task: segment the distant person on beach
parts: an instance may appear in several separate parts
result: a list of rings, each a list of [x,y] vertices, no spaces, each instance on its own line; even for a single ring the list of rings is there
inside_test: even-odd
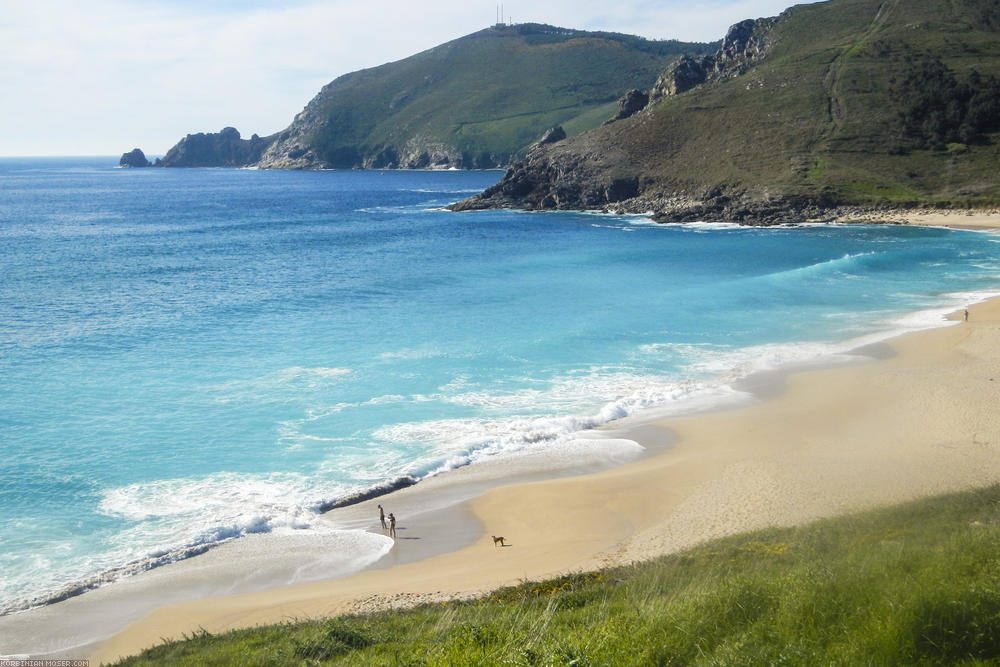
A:
[[[388,516],[389,520],[389,525],[390,537],[394,539],[396,538],[396,520],[393,513],[390,512]]]
[[[387,527],[384,510],[381,504],[378,505],[379,514],[379,518],[383,529],[386,529]]]
[[[966,308],[964,311],[964,320],[968,322],[969,312]]]

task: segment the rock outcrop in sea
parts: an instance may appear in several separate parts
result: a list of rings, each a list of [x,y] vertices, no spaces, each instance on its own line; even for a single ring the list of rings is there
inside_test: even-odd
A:
[[[119,162],[119,166],[124,167],[136,168],[137,167],[149,167],[153,165],[146,157],[142,150],[139,148],[134,148],[132,151],[124,153],[121,157]]]

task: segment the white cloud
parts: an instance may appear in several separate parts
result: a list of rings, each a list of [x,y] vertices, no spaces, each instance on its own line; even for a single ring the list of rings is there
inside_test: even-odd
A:
[[[282,130],[323,84],[344,73],[398,59],[483,28],[495,20],[495,2],[469,3],[456,0],[426,0],[420,3],[344,0],[305,0],[298,2],[193,2],[158,0],[38,0],[8,4],[0,26],[0,155],[117,154],[138,145],[151,154],[161,154],[187,132],[215,131],[232,124],[245,135]],[[545,0],[531,3],[504,2],[505,12],[518,22],[540,22],[578,28],[622,31],[649,37],[707,41],[720,38],[728,25],[741,19],[779,13],[787,3],[774,0],[707,0],[695,6],[675,0],[638,0],[608,12],[605,0]]]

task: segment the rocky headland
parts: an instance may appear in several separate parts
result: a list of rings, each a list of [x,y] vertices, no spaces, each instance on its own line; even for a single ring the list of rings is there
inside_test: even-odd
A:
[[[553,142],[538,142],[492,187],[451,207],[455,211],[495,208],[589,210],[651,214],[661,222],[724,221],[753,225],[869,217],[889,211],[989,208],[1000,202],[1000,184],[993,174],[1000,158],[1000,105],[987,101],[1000,95],[1000,11],[976,0],[962,0],[956,12],[943,0],[916,0],[908,3],[873,0],[836,0],[793,7],[776,17],[744,21],[732,26],[716,52],[698,57],[682,57],[665,70],[649,90],[633,89],[620,99],[617,112],[596,130]]]
[[[524,158],[509,169],[498,184],[451,207],[455,211],[497,208],[607,210],[624,213],[655,212],[654,219],[661,221],[724,220],[755,224],[772,224],[799,219],[803,215],[822,216],[832,203],[770,196],[765,192],[750,192],[719,186],[700,192],[684,190],[663,192],[643,178],[641,167],[626,152],[614,149],[616,130],[608,127],[652,108],[662,99],[678,95],[700,85],[738,76],[767,54],[771,43],[768,38],[777,18],[742,21],[731,27],[717,52],[700,58],[682,57],[663,73],[649,91],[631,89],[619,100],[617,112],[603,124],[603,134],[587,133],[565,147],[552,146],[566,138],[565,134],[553,136],[551,131],[532,147]]]
[[[242,139],[238,130],[232,127],[227,127],[216,133],[205,133],[189,134],[169,150],[160,161],[159,166],[168,167],[244,167],[256,163],[264,152],[275,140],[276,136],[263,137],[253,134],[250,139]]]
[[[570,137],[597,126],[611,114],[619,98],[630,90],[649,87],[669,64],[685,54],[696,58],[715,49],[716,45],[654,40],[616,33],[581,31],[540,24],[497,25],[403,59],[341,76],[323,87],[285,129],[268,137],[241,138],[233,127],[214,133],[189,134],[163,157],[162,166],[231,166],[281,169],[376,168],[427,169],[476,169],[505,167],[518,160],[546,129],[559,125]]]

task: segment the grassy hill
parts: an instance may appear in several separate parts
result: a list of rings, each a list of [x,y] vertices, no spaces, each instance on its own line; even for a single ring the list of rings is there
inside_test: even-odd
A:
[[[947,496],[789,529],[772,529],[710,542],[698,548],[647,563],[500,590],[483,599],[430,605],[410,610],[234,631],[217,637],[203,632],[185,641],[166,644],[124,661],[122,665],[485,665],[985,665],[1000,662],[1000,486]]]
[[[661,97],[635,116],[535,152],[497,187],[464,206],[518,205],[529,208],[617,208],[634,211],[656,210],[671,218],[767,219],[769,211],[795,206],[813,211],[833,204],[979,206],[1000,203],[998,132],[1000,128],[1000,6],[993,0],[834,0],[789,8],[777,18],[754,23],[751,39],[717,55],[707,81],[686,91]]]
[[[615,113],[617,99],[631,88],[650,87],[667,63],[682,53],[703,53],[713,48],[706,44],[648,40],[622,34],[578,31],[537,24],[497,25],[396,62],[342,76],[324,87],[264,154],[259,166],[274,168],[362,167],[494,167],[508,163],[552,127],[561,124],[570,135],[595,127]]]

